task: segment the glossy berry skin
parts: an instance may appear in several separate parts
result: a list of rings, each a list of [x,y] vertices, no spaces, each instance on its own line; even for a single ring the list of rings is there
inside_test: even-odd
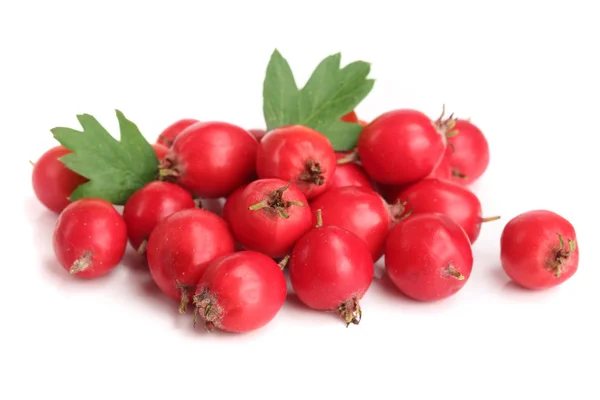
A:
[[[76,277],[87,279],[96,278],[107,274],[119,264],[125,252],[127,241],[127,229],[124,220],[110,202],[100,199],[80,199],[67,206],[59,216],[55,226],[53,237],[53,249],[58,260],[65,270]]]
[[[346,162],[348,163],[337,164],[330,185],[329,190],[340,187],[351,186],[355,186],[367,188],[374,190],[374,186],[373,183],[363,169],[357,164],[353,162]],[[347,157],[347,154],[343,153],[336,153],[337,160]]]
[[[160,221],[152,232],[148,241],[147,250],[148,263],[151,276],[159,288],[168,296],[181,302],[180,311],[185,313],[185,306],[193,295],[198,282],[209,262],[221,256],[232,253],[234,249],[234,240],[225,221],[214,213],[201,209],[196,208],[179,211]]]
[[[224,206],[223,214],[237,240],[244,249],[259,251],[273,258],[278,258],[288,255],[296,241],[311,228],[311,211],[307,200],[303,193],[293,185],[278,179],[261,179],[250,183],[229,196]]]
[[[258,142],[248,131],[234,125],[223,122],[204,122],[195,124],[187,128],[178,136],[163,163],[162,174],[173,178],[177,184],[199,197],[208,198],[217,198],[227,196],[235,189],[248,181],[255,172],[255,164]]]
[[[461,184],[466,185],[471,184],[480,178],[486,170],[490,161],[490,156],[489,145],[483,133],[479,128],[469,121],[458,119],[454,127],[458,134],[448,139],[453,149],[451,160],[451,165],[452,179]]]
[[[211,262],[200,280],[194,298],[195,311],[194,315],[205,321],[206,329],[211,330],[215,328],[229,332],[241,333],[255,330],[263,327],[274,318],[283,306],[287,292],[287,286],[285,277],[280,267],[270,258],[260,253],[252,251],[242,251],[221,257]]]
[[[297,125],[291,125],[271,130],[261,141],[257,156],[257,176],[262,179],[275,178],[294,183],[305,195],[309,200],[318,196],[328,189],[336,168],[336,157],[330,142],[325,136],[310,128]]]
[[[358,324],[362,314],[359,302],[368,289],[373,279],[374,269],[373,261],[370,253],[364,242],[356,235],[346,230],[336,226],[324,226],[314,228],[304,235],[295,245],[288,265],[291,283],[294,290],[300,301],[312,309],[329,311],[337,310],[347,325],[351,323]]]
[[[189,118],[187,118],[176,121],[163,130],[157,139],[156,144],[157,144],[170,148],[179,134],[188,127],[196,123],[201,122],[197,120]]]
[[[501,261],[503,269],[514,282],[528,289],[545,289],[557,286],[569,279],[577,272],[579,260],[579,248],[574,227],[570,222],[557,213],[547,210],[532,210],[521,214],[510,220],[504,228],[501,238]]]
[[[399,185],[414,182],[426,177],[432,172],[442,159],[446,148],[446,140],[444,135],[425,114],[415,110],[401,109],[382,114],[365,127],[360,134],[357,146],[359,156],[364,169],[373,179],[384,184],[393,185]]]
[[[69,199],[73,191],[80,185],[88,181],[87,179],[77,174],[66,167],[59,159],[60,158],[72,152],[63,146],[56,146],[45,152],[34,165],[32,175],[32,184],[35,195],[42,204],[50,210],[56,213],[59,213],[72,202]]]
[[[440,213],[448,216],[463,228],[472,244],[476,241],[480,233],[482,223],[492,219],[482,218],[482,206],[477,196],[467,188],[449,181],[437,179],[425,179],[413,185],[402,191],[396,199],[395,203],[406,203],[405,207],[406,211],[412,210],[412,214],[431,213]]]
[[[124,207],[123,212],[123,217],[127,226],[129,241],[133,248],[140,253],[144,253],[150,234],[159,222],[170,215],[181,210],[195,208],[195,204],[191,194],[175,184],[167,182],[155,181],[146,185],[137,191],[129,198]]]
[[[435,301],[450,297],[456,293],[466,284],[472,271],[473,257],[470,243],[462,228],[448,217],[441,214],[417,214],[409,217],[397,223],[392,229],[386,242],[385,263],[387,274],[395,286],[407,296],[420,301]]]
[[[364,241],[372,256],[373,261],[377,261],[383,254],[385,241],[392,224],[392,217],[388,209],[388,205],[379,194],[372,190],[360,187],[348,186],[329,190],[311,203],[311,207],[313,219],[313,224],[317,224],[317,210],[321,210],[323,226],[338,226],[355,234]]]
[[[153,144],[152,146],[156,154],[157,158],[159,162],[163,160],[169,152],[169,148],[165,147],[164,145],[158,144]]]

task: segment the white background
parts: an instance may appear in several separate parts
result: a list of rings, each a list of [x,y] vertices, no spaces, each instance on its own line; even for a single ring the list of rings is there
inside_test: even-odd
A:
[[[594,248],[598,249],[598,206],[591,189],[598,184],[600,62],[597,55],[600,29],[591,1],[538,2],[364,1],[196,1],[192,2],[32,1],[18,0],[0,5],[0,113],[3,153],[1,297],[0,362],[0,398],[128,399],[239,398],[345,398],[460,399],[600,398],[597,382],[600,335],[598,320],[600,270]],[[460,117],[470,117],[487,134],[492,152],[490,169],[474,189],[481,198],[486,215],[502,214],[502,220],[487,224],[474,248],[476,259],[471,279],[457,296],[431,305],[409,301],[377,279],[363,301],[364,320],[347,329],[332,315],[309,311],[291,301],[265,329],[244,335],[207,334],[191,328],[190,316],[179,316],[175,305],[159,293],[131,256],[107,278],[88,283],[70,278],[56,263],[50,245],[55,217],[36,201],[31,188],[29,159],[34,160],[54,144],[49,129],[58,125],[77,127],[76,113],[93,113],[111,132],[116,132],[115,107],[136,122],[151,142],[166,125],[182,117],[228,121],[249,128],[262,126],[262,82],[268,58],[275,47],[288,59],[301,85],[322,57],[341,51],[343,63],[361,59],[371,62],[376,87],[356,112],[367,120],[393,108],[412,107],[437,117],[443,103]],[[539,207],[554,210],[569,219],[576,227],[581,251],[580,270],[562,287],[541,292],[524,291],[508,281],[499,266],[499,237],[504,224],[518,213]]]

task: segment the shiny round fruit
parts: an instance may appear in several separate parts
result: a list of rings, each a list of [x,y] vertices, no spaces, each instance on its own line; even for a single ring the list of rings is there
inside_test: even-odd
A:
[[[579,248],[574,227],[568,220],[556,213],[548,210],[532,210],[521,214],[515,217],[506,224],[501,237],[501,261],[503,269],[512,280],[523,287],[531,289],[545,289],[557,286],[569,279],[577,272],[579,260]]]
[[[195,119],[187,118],[176,121],[163,130],[163,131],[159,136],[156,143],[165,147],[170,148],[178,135],[184,130],[188,127],[196,123],[201,122]]]
[[[407,296],[420,301],[435,301],[450,297],[459,291],[467,282],[471,274],[473,263],[472,249],[468,238],[460,226],[443,214],[417,214],[409,217],[397,223],[391,230],[386,243],[385,260],[386,271],[393,284]]]
[[[306,196],[309,200],[316,197],[324,192],[329,188],[336,166],[336,156],[328,139],[318,132],[310,128],[298,125],[291,125],[271,130],[261,141],[257,156],[257,176],[262,179],[275,178],[294,183]]]
[[[127,243],[127,229],[124,220],[110,202],[99,199],[81,199],[72,203],[65,208],[59,216],[55,226],[53,237],[53,248],[56,256],[60,263],[71,275],[86,279],[95,278],[105,275],[118,265],[124,255]]]
[[[461,184],[466,185],[471,184],[481,177],[488,167],[490,160],[490,154],[488,142],[481,130],[470,121],[460,119],[456,121],[454,128],[459,133],[448,140],[453,150],[450,162],[451,164],[452,179]]]
[[[225,331],[239,333],[252,331],[264,327],[275,317],[282,307],[286,298],[287,286],[285,277],[279,265],[266,255],[252,251],[242,251],[221,257],[211,262],[200,280],[193,300],[195,308],[194,315],[194,323],[198,317],[205,321],[205,326],[209,331],[215,328]]]
[[[87,179],[77,174],[66,167],[60,159],[62,157],[72,152],[63,146],[57,146],[44,153],[34,165],[32,175],[32,185],[36,196],[42,204],[55,213],[59,213],[72,202],[69,199],[75,189],[80,185],[88,181]]]
[[[234,240],[225,221],[214,213],[201,209],[196,208],[179,211],[160,221],[152,232],[148,241],[147,250],[148,264],[151,275],[156,284],[165,294],[174,299],[180,301],[180,312],[185,312],[186,306],[193,295],[197,284],[208,263],[221,256],[234,252]]]
[[[206,198],[217,198],[227,196],[238,187],[249,181],[255,172],[255,165],[258,142],[249,132],[237,126],[223,122],[201,122],[186,128],[176,139],[169,153],[163,161],[160,173],[163,179],[172,180],[196,196]]]
[[[374,190],[374,186],[373,183],[361,166],[354,162],[345,162],[341,163],[338,163],[334,172],[329,189],[330,190],[334,188],[349,186],[355,186],[367,188]],[[336,157],[338,161],[345,159],[349,155],[346,153],[336,153]]]

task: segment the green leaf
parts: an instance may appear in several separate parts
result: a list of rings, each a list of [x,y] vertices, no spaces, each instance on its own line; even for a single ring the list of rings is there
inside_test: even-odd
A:
[[[117,205],[123,205],[133,193],[148,183],[156,179],[158,167],[158,159],[151,145],[143,136],[136,125],[125,117],[121,111],[116,110],[120,131],[120,141],[114,138],[93,116],[86,114],[78,115],[77,119],[83,129],[81,131],[64,127],[57,127],[50,130],[54,136],[61,144],[73,152],[61,157],[61,161],[71,170],[87,178],[89,181],[80,185],[71,196],[71,200],[76,200],[84,198],[101,198]]]
[[[326,136],[336,151],[350,150],[355,146],[362,127],[357,124],[344,122],[339,119],[354,109],[373,89],[374,79],[367,79],[371,64],[361,61],[352,62],[341,69],[341,54],[337,53],[327,57],[319,63],[302,89],[298,89],[292,72],[288,63],[276,49],[269,62],[263,88],[263,111],[268,131],[287,124],[298,124],[312,128]]]

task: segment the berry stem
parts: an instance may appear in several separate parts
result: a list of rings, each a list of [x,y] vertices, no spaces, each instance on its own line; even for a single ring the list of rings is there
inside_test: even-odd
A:
[[[84,252],[82,256],[71,265],[69,272],[72,276],[73,275],[78,273],[84,271],[90,267],[92,263],[92,253],[88,251]]]
[[[140,245],[137,250],[137,254],[139,255],[143,255],[146,252],[147,248],[148,241],[146,240],[144,240]]]
[[[189,301],[189,296],[187,288],[185,286],[178,283],[177,286],[181,293],[181,298],[179,308],[179,313],[181,314],[185,314],[187,310],[187,305]]]
[[[281,270],[284,270],[288,263],[290,258],[290,255],[286,255],[278,264]]]
[[[446,274],[455,278],[458,280],[463,280],[465,279],[464,275],[459,272],[451,263],[445,270]]]
[[[502,217],[500,216],[493,216],[491,217],[482,217],[480,222],[483,223],[489,222],[493,221],[498,220]]]
[[[351,323],[357,325],[358,325],[362,318],[362,311],[357,297],[354,297],[341,304],[338,308],[339,313],[341,317],[345,322],[347,328]]]
[[[353,151],[344,157],[337,160],[337,164],[339,165],[348,163],[355,162],[359,160],[359,158],[357,150],[353,150]]]
[[[317,222],[316,224],[316,228],[319,228],[323,226],[323,221],[321,208],[316,211],[316,218]]]

